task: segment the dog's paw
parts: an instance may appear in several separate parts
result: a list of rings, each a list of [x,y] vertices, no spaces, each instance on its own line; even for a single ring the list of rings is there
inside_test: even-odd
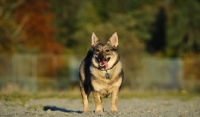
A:
[[[85,108],[84,113],[86,113],[90,112],[87,108],[86,110]]]
[[[103,110],[96,110],[95,113],[101,114],[102,112],[103,114]]]
[[[116,110],[112,110],[110,111],[114,114],[117,114],[119,112]]]

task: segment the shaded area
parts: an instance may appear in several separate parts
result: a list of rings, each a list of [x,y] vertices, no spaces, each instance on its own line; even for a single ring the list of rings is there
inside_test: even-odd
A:
[[[152,36],[151,37],[149,41],[147,43],[147,51],[152,54],[154,54],[159,51],[164,51],[166,44],[166,22],[167,22],[165,10],[162,6],[159,10],[159,11],[156,16],[156,20],[152,25],[150,28],[151,28],[151,32],[150,30]]]
[[[77,110],[72,110],[58,107],[54,106],[44,106],[43,110],[46,111],[50,110],[53,111],[58,111],[70,113],[83,113],[83,111]]]

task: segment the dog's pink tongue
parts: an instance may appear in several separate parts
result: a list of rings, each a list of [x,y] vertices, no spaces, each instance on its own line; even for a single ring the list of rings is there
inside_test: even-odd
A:
[[[107,69],[108,65],[107,61],[103,61],[105,67],[106,67]]]
[[[102,66],[103,68],[103,65],[106,69],[108,66],[108,62],[106,61],[102,61],[101,63],[100,61],[100,66]]]

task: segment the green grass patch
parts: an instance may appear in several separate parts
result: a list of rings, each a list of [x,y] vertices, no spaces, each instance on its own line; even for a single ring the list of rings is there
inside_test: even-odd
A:
[[[34,106],[30,106],[29,105],[28,110],[33,110],[38,111],[36,110],[41,110],[45,107],[42,105],[32,105]]]
[[[81,96],[79,92],[77,91],[65,91],[61,92],[47,91],[46,92],[30,93],[13,92],[11,93],[0,93],[0,100],[3,100],[7,102],[12,101],[17,101],[26,102],[30,100],[30,99],[34,99],[49,98],[61,98],[76,99],[81,98]]]
[[[81,96],[79,91],[77,90],[71,90],[69,91],[61,91],[63,92],[50,91],[34,93],[22,93],[18,92],[8,93],[0,93],[0,100],[2,100],[5,104],[6,105],[10,105],[15,104],[23,106],[25,105],[25,103],[31,99],[35,99],[50,98],[57,98],[76,99],[81,99]],[[168,100],[169,99],[176,99],[180,100],[185,101],[189,100],[193,98],[200,97],[200,94],[198,93],[192,92],[188,92],[184,90],[180,91],[133,91],[121,90],[119,96],[119,98],[125,99],[138,98],[142,99],[147,98],[159,98]],[[93,102],[93,98],[92,93],[90,97],[90,102]],[[11,102],[17,102],[15,103],[9,103]]]
[[[31,95],[19,93],[18,92],[15,92],[7,94],[1,93],[0,95],[0,99],[5,101],[9,101],[7,102],[12,101],[19,101],[24,102],[28,101],[31,97]]]
[[[200,97],[200,94],[196,92],[188,92],[184,90],[180,91],[123,91],[123,90],[120,92],[120,96],[119,97],[124,99],[137,98],[158,98],[167,99],[165,100],[170,99],[176,99],[184,101],[186,101],[196,97]]]

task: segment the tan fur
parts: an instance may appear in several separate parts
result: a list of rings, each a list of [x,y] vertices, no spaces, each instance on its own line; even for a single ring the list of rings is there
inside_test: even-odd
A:
[[[92,65],[91,68],[91,73],[95,75],[93,76],[97,79],[91,81],[91,82],[93,86],[95,91],[97,91],[101,94],[105,94],[103,93],[108,92],[108,94],[110,94],[115,90],[121,86],[122,80],[122,79],[117,76],[121,71],[121,66],[122,68],[120,61],[113,69],[109,70],[108,69],[108,73],[109,73],[111,77],[108,79],[105,78],[105,75],[106,71],[101,71],[97,69],[94,69]]]

